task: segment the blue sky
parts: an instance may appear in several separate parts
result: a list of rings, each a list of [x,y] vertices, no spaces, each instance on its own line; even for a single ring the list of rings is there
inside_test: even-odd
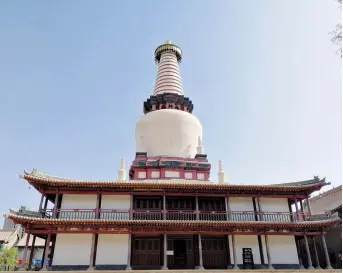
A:
[[[0,154],[1,212],[24,205],[37,209],[40,196],[18,177],[26,169],[38,168],[42,172],[64,177],[92,180],[115,180],[122,156],[130,165],[135,155],[134,125],[142,113],[142,104],[152,93],[157,68],[153,60],[153,51],[168,38],[183,49],[184,57],[181,69],[185,94],[191,98],[195,106],[194,114],[202,121],[205,150],[212,165],[212,179],[216,181],[217,163],[221,158],[230,183],[265,184],[311,179],[313,175],[326,176],[333,185],[339,185],[341,180],[341,59],[335,54],[336,46],[331,43],[329,33],[339,20],[341,11],[334,0],[324,0],[196,1],[85,1],[0,1],[0,96]]]

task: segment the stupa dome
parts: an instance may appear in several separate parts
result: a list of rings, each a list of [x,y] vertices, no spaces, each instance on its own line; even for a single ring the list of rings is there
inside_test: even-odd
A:
[[[202,127],[200,121],[193,115],[187,112],[173,109],[165,109],[151,112],[141,117],[136,126],[136,152],[146,152],[148,157],[156,156],[194,157],[197,153],[197,149],[199,137],[202,138]]]

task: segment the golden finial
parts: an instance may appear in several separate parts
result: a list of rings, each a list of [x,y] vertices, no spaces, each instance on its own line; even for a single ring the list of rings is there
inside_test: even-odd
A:
[[[169,40],[168,40],[164,43],[167,44],[171,44],[173,43]]]

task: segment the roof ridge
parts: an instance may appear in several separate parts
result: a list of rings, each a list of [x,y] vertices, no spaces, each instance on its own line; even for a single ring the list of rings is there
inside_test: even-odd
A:
[[[30,177],[38,179],[51,180],[56,183],[61,181],[62,182],[69,181],[77,183],[119,183],[117,182],[126,183],[134,183],[136,182],[150,184],[164,184],[166,180],[175,183],[194,184],[198,183],[201,184],[208,184],[219,185],[214,181],[193,180],[183,179],[164,179],[162,183],[162,179],[138,180],[121,181],[115,180],[81,180],[66,178],[59,177],[46,174],[40,172],[34,168],[31,173],[24,170],[24,175],[21,176],[21,178],[25,179]],[[227,183],[223,185],[243,186],[241,185],[248,186],[274,186],[287,187],[287,186],[291,187],[298,186],[313,185],[321,183],[328,185],[331,183],[325,181],[326,178],[321,179],[317,176],[313,176],[315,177],[312,179],[294,182],[290,182],[273,184],[237,184]]]
[[[249,186],[272,187],[285,187],[306,186],[310,186],[322,183],[322,180],[315,183],[304,184],[302,185],[290,183],[270,184],[234,184],[230,183],[223,184],[215,183],[212,181],[197,180],[179,179],[158,179],[154,180],[154,179],[122,181],[116,180],[107,181],[105,180],[79,180],[67,179],[49,176],[37,176],[29,174],[25,174],[22,178],[26,180],[31,178],[39,180],[44,181],[55,183],[71,182],[74,183],[86,183],[109,184],[128,184],[128,185],[137,183],[138,184],[142,184],[163,185],[170,182],[177,184],[181,184],[190,185],[194,184],[198,185],[229,186]],[[325,181],[325,185],[328,185]]]

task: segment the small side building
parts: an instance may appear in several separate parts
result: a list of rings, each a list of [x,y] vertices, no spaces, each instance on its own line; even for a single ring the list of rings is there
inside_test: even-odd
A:
[[[304,209],[311,211],[311,220],[314,221],[326,220],[333,218],[342,217],[341,210],[342,212],[342,185],[340,185],[313,197],[303,202]],[[329,253],[330,261],[333,268],[338,269],[342,269],[342,226],[340,222],[338,225],[334,226],[329,230],[327,232],[325,236],[327,248]],[[317,250],[312,252],[312,260],[316,262],[316,255],[318,255],[319,262],[316,266],[317,268],[321,267],[325,267],[325,262],[324,253],[322,253],[323,243],[319,236],[315,236],[309,243],[310,247]],[[304,264],[306,265],[307,258],[304,256]],[[305,248],[304,242],[301,247]],[[306,257],[306,252],[302,252],[305,253]]]
[[[1,229],[0,232],[0,251],[6,248],[9,248],[13,246],[18,240],[18,231],[15,229]]]
[[[29,259],[31,259],[31,263],[33,267],[35,266],[39,266],[39,268],[42,264],[42,261],[45,243],[44,239],[38,237],[34,237],[30,236],[28,246],[26,257],[27,257],[24,261],[25,251],[25,246],[27,239],[27,234],[25,233],[16,246],[18,249],[18,256],[17,265],[20,266],[25,264],[28,265],[29,263]],[[34,248],[33,249],[32,247],[33,243],[33,240],[35,240],[34,244]]]

